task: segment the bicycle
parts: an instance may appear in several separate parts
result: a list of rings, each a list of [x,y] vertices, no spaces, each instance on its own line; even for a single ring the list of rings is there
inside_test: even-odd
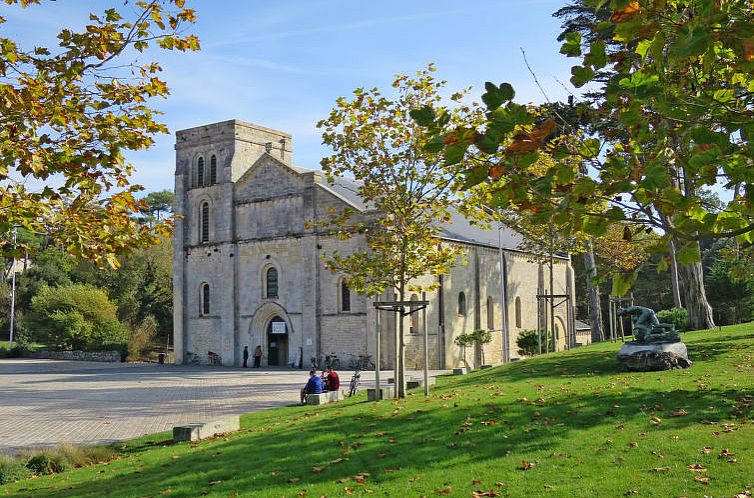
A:
[[[340,365],[340,361],[336,353],[331,353],[325,356],[325,366],[336,370],[338,369]]]
[[[353,358],[349,363],[349,368],[352,369],[361,371],[364,370],[375,370],[375,364],[372,360],[370,355],[359,355],[358,358]]]
[[[360,370],[355,370],[349,384],[349,392],[348,396],[351,397],[357,394],[360,387]]]

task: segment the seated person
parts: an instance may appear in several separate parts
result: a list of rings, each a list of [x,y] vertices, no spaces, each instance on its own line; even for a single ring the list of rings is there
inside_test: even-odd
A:
[[[338,391],[340,386],[340,382],[338,374],[333,370],[331,366],[328,366],[326,369],[327,372],[325,376],[325,391]]]
[[[324,390],[324,386],[321,378],[317,374],[316,370],[312,369],[309,373],[310,377],[307,383],[301,390],[300,394],[301,400],[301,404],[304,405],[306,401],[306,394],[321,394]]]

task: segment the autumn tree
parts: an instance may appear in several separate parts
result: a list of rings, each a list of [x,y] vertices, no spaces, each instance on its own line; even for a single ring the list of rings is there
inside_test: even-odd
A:
[[[142,188],[129,182],[133,167],[124,160],[124,152],[151,147],[155,133],[167,133],[167,128],[156,120],[157,112],[149,106],[150,99],[168,96],[168,88],[160,76],[161,67],[155,62],[139,63],[130,61],[153,44],[165,49],[185,51],[199,49],[198,38],[185,32],[185,25],[195,22],[194,10],[184,7],[184,0],[141,0],[89,16],[89,23],[79,32],[65,28],[57,34],[57,46],[47,47],[37,44],[25,47],[10,38],[0,36],[0,101],[2,128],[0,135],[0,233],[8,233],[12,227],[22,227],[32,232],[51,236],[73,255],[89,258],[98,263],[118,266],[117,258],[132,248],[152,244],[171,227],[166,221],[149,226],[137,224],[132,217],[140,207],[133,194]],[[6,0],[6,3],[41,9],[39,0]]]
[[[754,150],[750,142],[754,129],[754,11],[747,0],[716,2],[701,0],[679,0],[675,2],[584,0],[583,4],[595,9],[607,5],[612,15],[594,28],[609,31],[620,45],[609,52],[598,37],[584,48],[579,32],[567,37],[561,52],[583,60],[572,69],[572,83],[579,88],[595,80],[598,73],[610,65],[613,71],[603,89],[597,113],[612,116],[601,135],[551,139],[546,122],[537,122],[535,114],[513,103],[510,85],[487,85],[484,99],[488,109],[485,126],[477,127],[474,142],[452,141],[445,149],[453,152],[447,163],[452,168],[468,154],[504,153],[500,164],[488,168],[486,180],[499,184],[499,203],[534,212],[539,219],[560,218],[573,230],[600,236],[616,222],[629,222],[634,233],[654,227],[664,235],[660,245],[677,240],[684,296],[692,328],[706,328],[715,324],[703,289],[699,240],[735,237],[750,245],[754,228]],[[722,210],[710,209],[700,194],[703,187],[731,188],[738,195]],[[534,174],[526,167],[544,153],[557,160],[545,174]],[[588,165],[588,175],[574,175],[569,160],[575,157]],[[432,128],[434,119],[424,120]]]
[[[458,249],[439,241],[440,222],[449,220],[457,199],[453,194],[453,185],[457,178],[442,167],[442,141],[429,145],[430,136],[409,116],[412,110],[423,108],[437,115],[446,128],[458,123],[460,114],[471,110],[460,106],[456,112],[440,106],[440,94],[445,82],[433,79],[433,65],[412,75],[398,75],[393,83],[394,93],[387,97],[377,89],[356,88],[351,98],[341,97],[328,117],[317,124],[323,131],[323,142],[335,152],[321,161],[322,168],[329,177],[340,175],[352,176],[358,183],[358,194],[371,209],[368,221],[356,219],[352,211],[338,212],[327,223],[340,239],[363,235],[365,248],[349,254],[336,251],[326,257],[327,268],[347,276],[349,287],[361,294],[372,297],[391,289],[400,301],[405,301],[409,293],[436,288],[435,278],[430,281],[420,278],[447,273],[459,255]],[[401,397],[405,395],[404,370],[404,322],[399,319],[396,383]],[[463,96],[463,92],[452,95],[452,100],[457,103]]]

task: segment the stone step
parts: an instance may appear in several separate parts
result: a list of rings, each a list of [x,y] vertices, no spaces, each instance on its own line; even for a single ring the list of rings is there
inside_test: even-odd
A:
[[[239,415],[232,415],[211,421],[188,424],[181,426],[177,426],[173,428],[173,441],[194,441],[207,438],[218,434],[237,431],[240,429],[240,420]]]

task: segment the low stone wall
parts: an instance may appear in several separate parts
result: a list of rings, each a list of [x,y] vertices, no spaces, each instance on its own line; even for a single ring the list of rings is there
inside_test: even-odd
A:
[[[95,351],[91,352],[77,351],[37,351],[33,352],[28,352],[23,355],[25,357],[39,359],[54,359],[80,361],[111,362],[121,362],[121,354],[117,351]]]

